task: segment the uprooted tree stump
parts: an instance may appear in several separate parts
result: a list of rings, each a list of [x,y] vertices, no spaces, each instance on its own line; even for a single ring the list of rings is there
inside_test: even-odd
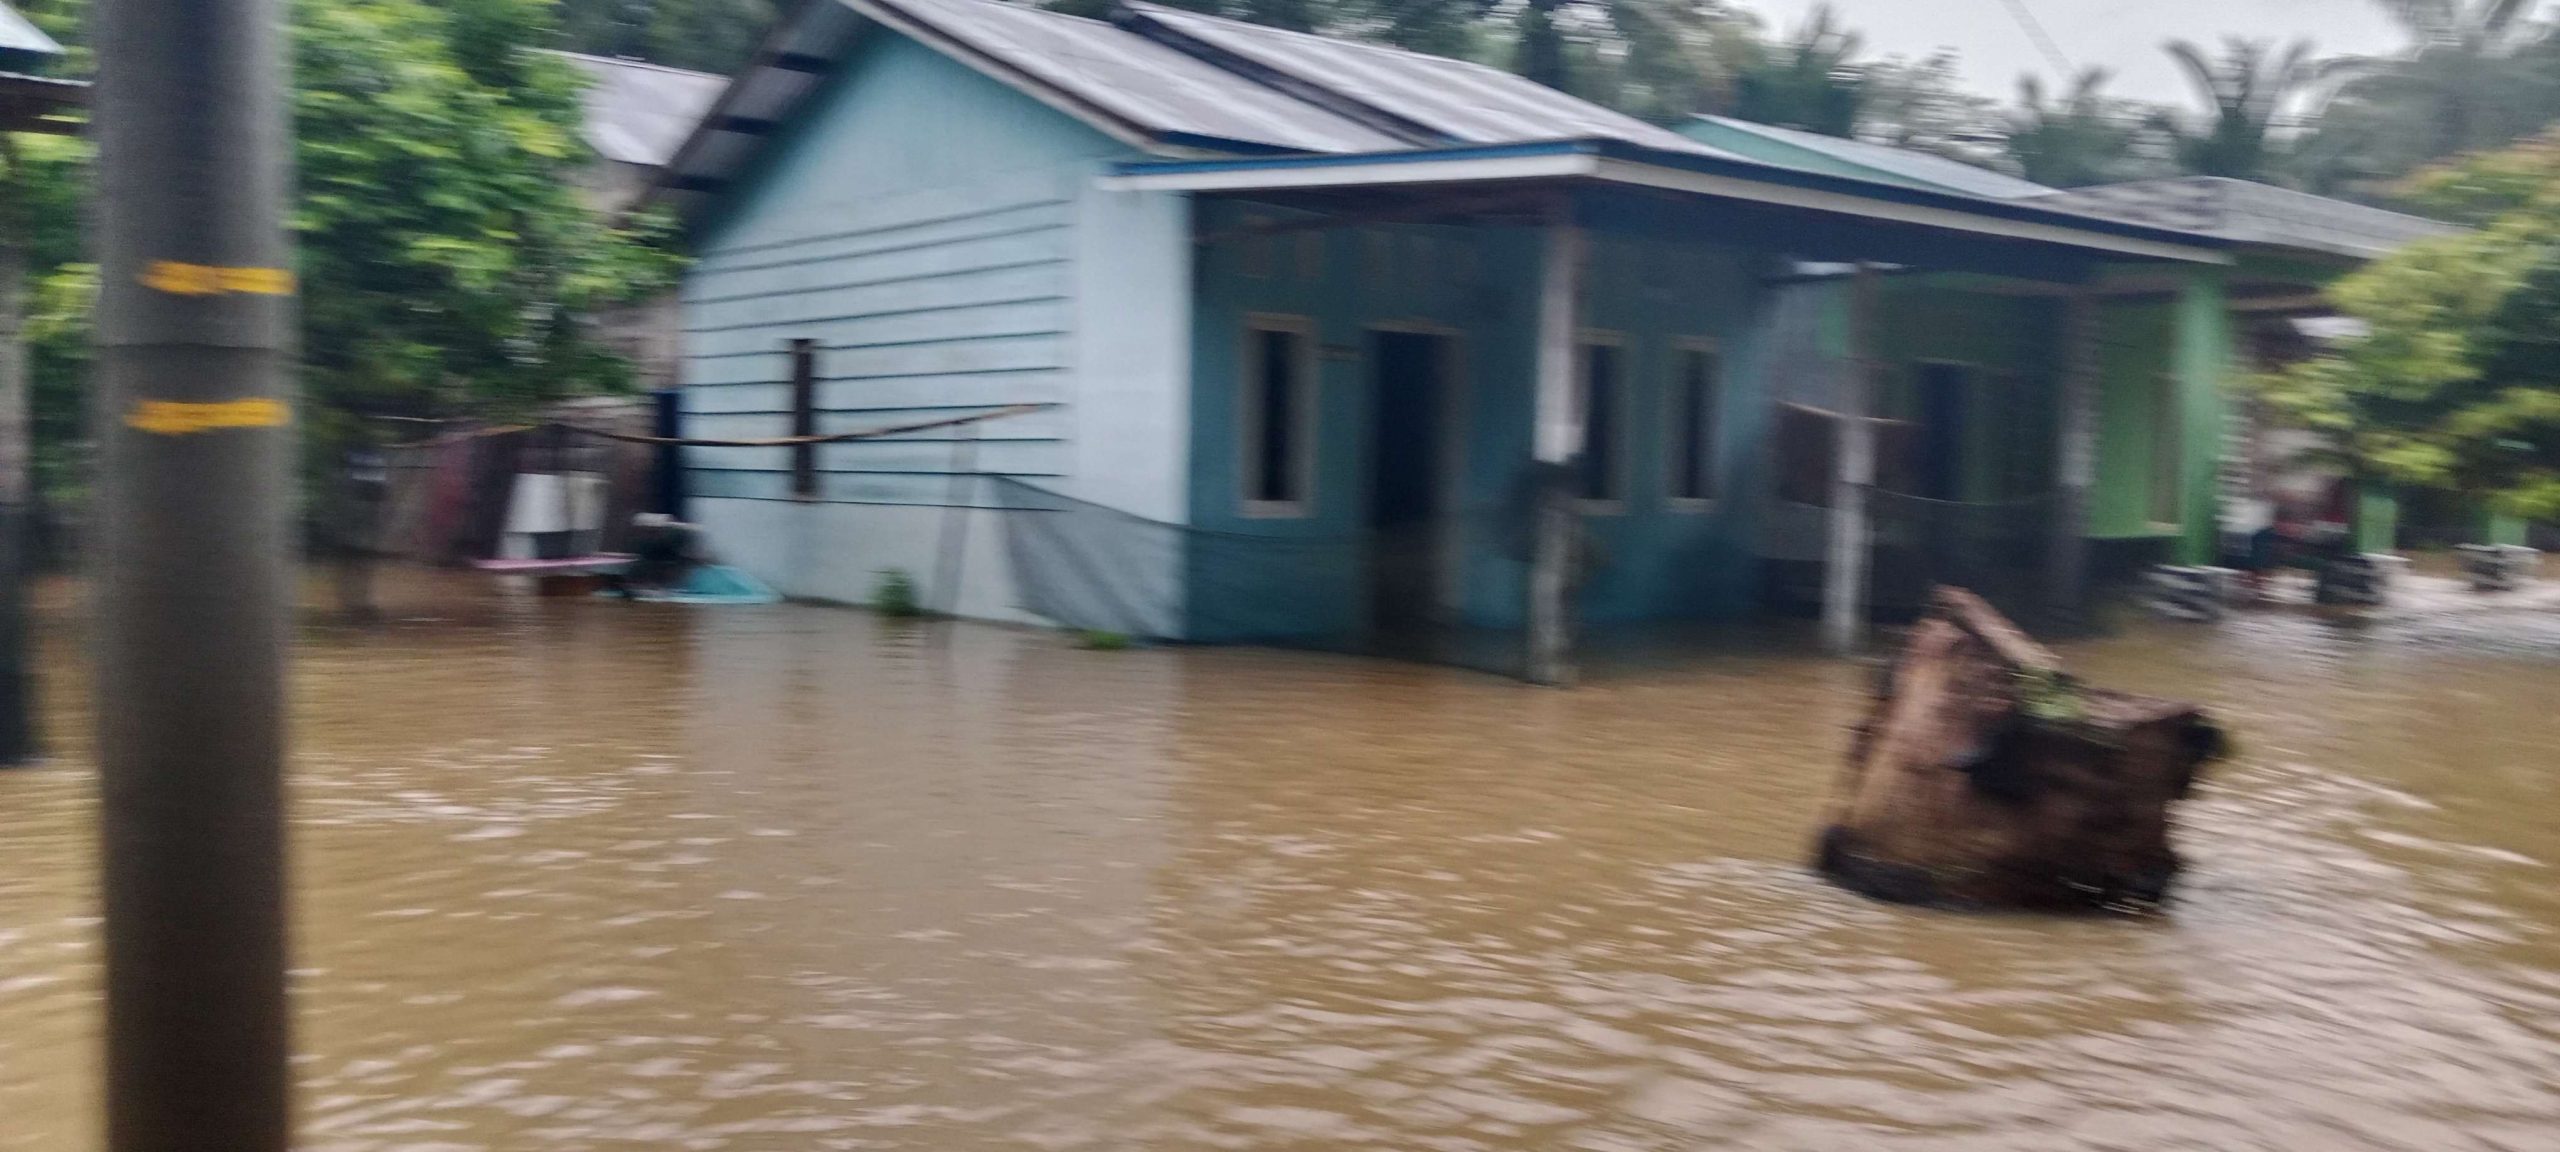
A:
[[[2169,840],[2169,806],[2187,795],[2204,764],[2222,753],[2222,732],[2193,704],[2084,687],[2068,677],[2057,658],[1971,592],[1941,586],[1884,680],[1854,742],[1818,851],[1818,869],[1847,888],[1894,902],[1990,908],[2140,910],[2162,903],[2181,864]]]

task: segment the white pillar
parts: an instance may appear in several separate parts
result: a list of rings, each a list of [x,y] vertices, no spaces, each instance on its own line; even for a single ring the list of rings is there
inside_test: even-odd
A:
[[[1850,327],[1850,377],[1842,390],[1825,568],[1822,631],[1826,648],[1843,655],[1857,651],[1863,639],[1870,556],[1870,534],[1866,498],[1875,473],[1875,428],[1870,418],[1876,379],[1880,371],[1876,309],[1876,273],[1873,265],[1860,263],[1852,287]]]
[[[1570,621],[1576,508],[1549,480],[1579,452],[1582,440],[1582,413],[1577,409],[1574,373],[1586,236],[1570,219],[1569,208],[1548,228],[1541,271],[1541,292],[1538,319],[1532,467],[1540,479],[1528,513],[1533,517],[1526,611],[1526,680],[1558,686],[1573,680]]]
[[[2056,440],[2056,503],[2050,514],[2047,565],[2047,607],[2057,623],[2081,624],[2085,606],[2090,499],[2096,473],[2096,411],[2099,368],[2099,312],[2095,290],[2087,285],[2074,286],[2064,306],[2064,362],[2057,405]]]

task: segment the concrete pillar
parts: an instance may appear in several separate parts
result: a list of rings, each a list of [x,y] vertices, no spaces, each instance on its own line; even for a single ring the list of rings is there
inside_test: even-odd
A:
[[[1526,654],[1524,678],[1537,684],[1564,685],[1574,679],[1571,619],[1578,512],[1560,479],[1582,445],[1582,426],[1575,395],[1575,357],[1587,240],[1566,206],[1547,230],[1541,271],[1529,512],[1532,518],[1526,613]]]
[[[2219,508],[2219,461],[2223,450],[2222,433],[2228,401],[2225,383],[2233,363],[2231,323],[2221,269],[2201,269],[2188,273],[2177,298],[2171,372],[2179,402],[2173,408],[2178,421],[2180,535],[2175,552],[2179,564],[2208,565],[2218,560]]]
[[[2056,501],[2047,526],[2046,607],[2057,621],[2078,622],[2084,609],[2088,577],[2088,532],[2091,494],[2096,472],[2096,439],[2100,333],[2098,299],[2092,287],[2077,286],[2064,304],[2062,366],[2056,409]]]
[[[2528,522],[2521,518],[2494,512],[2484,513],[2484,520],[2482,542],[2493,545],[2522,546],[2528,544]]]
[[[1874,266],[1861,263],[1852,286],[1850,329],[1850,378],[1842,389],[1827,539],[1822,624],[1825,647],[1839,655],[1857,651],[1865,632],[1867,586],[1871,556],[1867,496],[1875,474],[1875,429],[1870,418],[1876,381],[1880,371],[1876,309],[1877,277]]]
[[[2367,480],[2357,486],[2353,531],[2356,551],[2364,553],[2391,553],[2395,548],[2398,511],[2396,495],[2389,486],[2378,481]]]

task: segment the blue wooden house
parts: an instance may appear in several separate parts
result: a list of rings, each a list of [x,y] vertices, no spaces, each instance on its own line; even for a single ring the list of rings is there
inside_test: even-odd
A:
[[[980,425],[819,446],[689,449],[690,510],[726,556],[793,595],[860,602],[894,569],[954,612],[1201,641],[1280,639],[1427,626],[1527,630],[1536,678],[1560,676],[1564,626],[1750,612],[1763,582],[1753,533],[1773,485],[1778,352],[1804,323],[1835,323],[1853,369],[1830,389],[1791,387],[1800,402],[1836,408],[1824,470],[1836,611],[1856,617],[1867,572],[1865,509],[1879,421],[1859,380],[1886,328],[1878,289],[1843,321],[1790,316],[1788,287],[1833,270],[1860,284],[1917,271],[2035,285],[2037,369],[2019,388],[2061,396],[2094,370],[2096,333],[2065,321],[2105,284],[2136,282],[2174,302],[2163,369],[2199,398],[2219,388],[2228,335],[2220,310],[2230,244],[2212,235],[1859,171],[1776,162],[1654,127],[1480,65],[1129,3],[1106,23],[985,0],[808,0],[789,14],[668,165],[656,194],[685,218],[698,259],[683,284],[685,432],[720,439],[840,432],[1036,402],[1048,407]],[[1569,499],[1573,532],[1529,512]],[[2087,536],[2063,501],[2056,547]],[[2089,440],[2092,428],[2064,420],[2040,435]],[[2053,482],[2086,492],[2091,476],[2063,467]]]

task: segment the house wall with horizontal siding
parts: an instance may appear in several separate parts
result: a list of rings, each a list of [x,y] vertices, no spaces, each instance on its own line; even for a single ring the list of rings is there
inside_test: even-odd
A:
[[[690,448],[685,453],[692,508],[719,552],[793,596],[865,602],[886,570],[905,571],[934,606],[984,618],[1027,618],[989,493],[960,474],[990,472],[1154,518],[1180,519],[1185,311],[1188,223],[1180,196],[1099,192],[1093,177],[1132,149],[998,82],[887,30],[873,29],[744,175],[702,237],[683,286],[686,434],[706,438],[764,438],[790,434],[789,342],[817,340],[817,432],[824,434],[921,422],[1032,402],[1057,407],[968,426],[820,446],[814,497],[793,495],[789,448]]]

